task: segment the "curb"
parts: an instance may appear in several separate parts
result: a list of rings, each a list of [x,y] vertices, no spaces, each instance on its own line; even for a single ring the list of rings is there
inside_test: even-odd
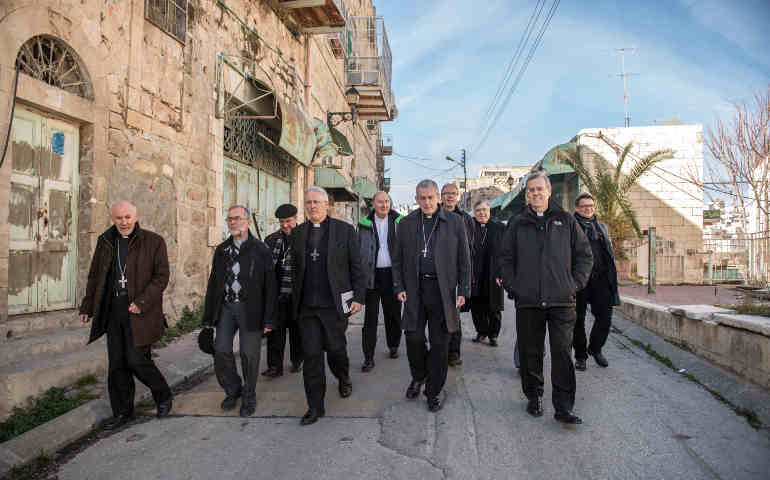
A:
[[[19,436],[0,444],[0,476],[4,475],[15,466],[26,464],[44,453],[50,456],[63,447],[89,433],[102,422],[113,415],[106,393],[103,397],[90,401]],[[175,342],[162,349],[155,351],[158,356],[154,359],[172,389],[190,378],[203,372],[213,366],[213,357],[200,351],[197,345],[197,336],[199,329],[185,335]],[[149,390],[139,382],[137,386],[136,404],[151,398]]]

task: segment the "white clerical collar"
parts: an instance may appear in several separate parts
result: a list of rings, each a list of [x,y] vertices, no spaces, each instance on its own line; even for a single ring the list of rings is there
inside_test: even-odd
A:
[[[321,226],[321,224],[319,223],[313,223],[313,227],[316,228],[320,228]]]
[[[544,212],[536,212],[536,214],[539,218],[540,217],[544,216]]]

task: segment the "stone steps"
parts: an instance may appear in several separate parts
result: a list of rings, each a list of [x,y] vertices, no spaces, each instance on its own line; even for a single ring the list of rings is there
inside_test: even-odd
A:
[[[35,330],[10,337],[0,344],[0,367],[25,360],[45,354],[66,353],[84,349],[88,341],[90,332],[90,325],[76,328],[64,328],[41,330]]]
[[[74,309],[65,310],[50,312],[14,316],[9,318],[7,322],[0,324],[0,343],[13,339],[15,337],[33,335],[37,334],[41,331],[54,329],[82,327],[83,325],[79,318],[78,311]]]
[[[53,386],[62,387],[70,385],[82,377],[91,374],[102,377],[107,373],[107,358],[106,347],[104,338],[85,347],[85,336],[82,341],[77,351],[61,352],[49,352],[32,355],[15,362],[0,366],[0,420],[7,418],[14,406],[21,406],[25,404],[28,397],[38,395]],[[0,348],[4,349],[13,342],[4,342]]]

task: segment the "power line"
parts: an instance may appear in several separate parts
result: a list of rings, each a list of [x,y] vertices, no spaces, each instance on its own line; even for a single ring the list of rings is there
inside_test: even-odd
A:
[[[404,155],[399,154],[394,152],[393,156],[400,158],[427,170],[431,170],[437,172],[448,172],[456,168],[454,166],[447,169],[439,168],[434,167],[420,163],[418,160],[423,161],[428,161],[435,162],[435,160],[430,159]]]

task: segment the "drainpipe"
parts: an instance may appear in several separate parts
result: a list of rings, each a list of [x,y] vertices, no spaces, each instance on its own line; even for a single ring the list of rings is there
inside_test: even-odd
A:
[[[310,100],[311,95],[310,74],[310,35],[306,33],[305,38],[305,63],[304,80],[305,88],[304,92],[305,96],[304,99],[307,111],[309,113],[311,109]]]

